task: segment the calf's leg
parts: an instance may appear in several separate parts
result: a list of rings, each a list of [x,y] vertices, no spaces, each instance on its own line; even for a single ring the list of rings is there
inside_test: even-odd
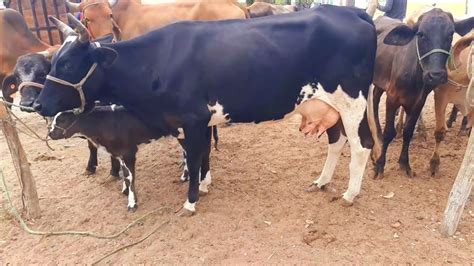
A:
[[[187,164],[186,151],[184,147],[185,147],[184,140],[183,138],[178,138],[178,141],[182,148],[183,161],[182,166],[183,164],[183,172],[180,178],[181,183],[182,182],[185,182],[189,180],[189,172]]]
[[[456,120],[457,116],[457,114],[459,110],[456,106],[457,105],[453,105],[453,107],[449,117],[447,121],[447,126],[448,128],[452,128],[453,124]]]
[[[88,140],[89,156],[89,157],[87,165],[85,172],[86,175],[91,175],[95,173],[98,164],[97,153],[97,148],[92,142]]]
[[[400,105],[395,103],[391,99],[387,97],[386,106],[386,121],[385,128],[383,134],[383,140],[382,151],[380,156],[376,162],[375,177],[373,178],[379,179],[383,178],[384,169],[386,161],[386,155],[389,145],[396,135],[396,130],[394,125],[395,119],[395,114]]]
[[[409,161],[409,149],[410,143],[412,139],[414,130],[418,119],[422,109],[425,102],[426,96],[415,105],[412,110],[405,109],[407,112],[407,121],[404,128],[403,135],[403,144],[401,154],[399,160],[399,164],[401,169],[405,171],[406,175],[410,178],[414,177]]]
[[[206,148],[207,150],[204,152],[201,165],[200,174],[200,179],[199,192],[203,195],[207,194],[209,192],[207,187],[211,184],[212,180],[212,179],[210,171],[210,163],[211,141],[211,137],[212,133],[211,132],[212,128],[211,127],[209,131],[208,129],[206,136],[206,140],[210,143],[209,144]]]
[[[124,175],[124,186],[123,193],[128,196],[128,211],[134,212],[138,208],[137,199],[137,195],[135,187],[135,168],[136,156],[137,148],[133,149],[121,159],[119,159]]]
[[[439,150],[441,143],[444,139],[446,132],[445,114],[447,105],[448,103],[446,95],[445,95],[438,91],[435,91],[434,97],[435,101],[435,117],[436,121],[435,130],[434,134],[436,142],[434,152],[430,161],[430,171],[432,176],[435,176],[439,171],[440,159],[439,154]]]

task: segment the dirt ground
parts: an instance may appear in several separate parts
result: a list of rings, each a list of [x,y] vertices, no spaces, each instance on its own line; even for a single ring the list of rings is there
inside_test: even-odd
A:
[[[468,138],[457,136],[460,120],[448,134],[441,153],[441,172],[438,178],[431,178],[427,167],[435,143],[432,136],[434,125],[433,105],[431,97],[424,114],[428,129],[428,140],[415,138],[411,147],[411,165],[418,176],[409,180],[398,168],[397,162],[402,140],[397,139],[389,148],[385,179],[373,181],[371,163],[368,168],[360,195],[353,207],[343,207],[340,200],[333,199],[344,192],[348,184],[349,148],[345,148],[332,182],[327,192],[305,193],[305,188],[317,177],[323,166],[326,155],[327,141],[325,135],[319,140],[303,137],[298,131],[298,121],[294,119],[270,124],[246,124],[220,128],[220,151],[213,151],[211,164],[213,181],[209,194],[199,200],[197,215],[187,218],[178,217],[173,213],[185,202],[188,183],[179,183],[181,155],[177,140],[166,138],[142,147],[138,155],[136,184],[139,198],[139,209],[134,213],[127,212],[127,199],[120,193],[122,184],[109,176],[109,161],[105,153],[99,153],[99,166],[94,176],[83,175],[88,155],[86,142],[79,138],[50,142],[55,151],[51,151],[40,141],[21,135],[36,180],[43,217],[29,223],[32,228],[47,231],[70,230],[84,230],[107,234],[115,233],[132,221],[154,209],[165,206],[172,209],[150,217],[130,229],[126,234],[111,240],[74,236],[35,236],[25,233],[7,211],[8,204],[2,194],[1,199],[3,210],[0,214],[0,263],[92,263],[118,247],[131,243],[143,237],[165,221],[170,222],[143,242],[106,258],[105,263],[261,264],[394,263],[451,263],[474,264],[474,207],[471,201],[467,205],[455,237],[443,238],[438,231],[446,201],[461,162]],[[17,207],[21,206],[19,198],[19,188],[5,140],[2,134],[0,140],[0,166],[3,170]],[[39,116],[17,112],[29,125],[45,134],[45,123]],[[388,198],[381,197],[392,192],[395,196]]]

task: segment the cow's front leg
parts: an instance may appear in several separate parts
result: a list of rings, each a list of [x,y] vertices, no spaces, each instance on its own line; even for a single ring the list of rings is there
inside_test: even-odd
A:
[[[95,174],[98,163],[97,152],[97,148],[92,142],[88,140],[88,144],[89,152],[90,152],[88,161],[87,166],[85,172],[86,175],[90,175]]]
[[[436,90],[434,95],[435,103],[435,118],[436,122],[434,135],[436,143],[434,151],[431,159],[430,160],[430,171],[432,176],[434,176],[438,173],[439,169],[440,161],[439,150],[441,143],[444,139],[446,132],[445,114],[447,105],[448,103],[446,95],[442,94]]]
[[[315,180],[312,184],[306,191],[311,192],[324,189],[326,185],[330,182],[332,178],[340,156],[341,152],[347,141],[347,137],[342,134],[342,124],[340,120],[336,125],[330,128],[326,131],[328,136],[328,151],[326,161],[324,165],[323,169],[318,179]]]
[[[373,139],[369,127],[365,113],[366,112],[365,108],[360,106],[353,108],[350,113],[341,113],[341,116],[350,147],[351,153],[351,158],[349,168],[350,172],[349,187],[343,195],[344,203],[346,205],[352,205],[355,197],[360,193],[363,177],[373,144]]]
[[[407,110],[407,121],[404,128],[403,135],[403,144],[402,149],[399,160],[400,169],[404,171],[409,178],[413,178],[414,176],[409,161],[409,149],[410,143],[412,139],[415,127],[422,109],[426,98],[416,104],[413,108],[413,110]]]
[[[208,137],[211,131],[206,122],[196,123],[192,125],[183,127],[186,135],[185,141],[187,165],[189,172],[189,183],[188,198],[184,204],[182,211],[177,215],[184,216],[189,216],[195,213],[195,206],[199,198],[200,172],[201,166],[204,158],[210,149],[210,142]]]
[[[121,165],[119,161],[115,157],[111,156],[111,166],[110,175],[111,175],[117,178],[120,178],[120,173],[119,175]]]

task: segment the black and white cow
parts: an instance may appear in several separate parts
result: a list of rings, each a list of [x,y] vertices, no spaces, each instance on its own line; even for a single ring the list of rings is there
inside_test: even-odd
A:
[[[332,127],[327,131],[329,136],[329,153],[322,175],[313,184],[322,189],[330,180],[342,148],[348,140],[351,147],[350,178],[349,187],[342,197],[350,204],[359,193],[364,172],[376,130],[372,115],[367,119],[367,100],[373,73],[376,48],[376,34],[372,20],[363,10],[332,6],[322,6],[317,8],[296,13],[250,20],[233,20],[210,22],[180,22],[162,28],[132,40],[113,44],[99,45],[89,41],[87,30],[76,21],[80,34],[64,44],[54,59],[45,86],[35,104],[36,111],[45,116],[53,116],[64,110],[83,111],[86,104],[98,99],[118,102],[143,121],[153,130],[159,131],[164,135],[178,135],[177,128],[184,128],[185,146],[190,177],[188,198],[184,204],[183,213],[193,214],[199,197],[199,174],[208,175],[211,131],[210,126],[225,122],[258,122],[281,119],[295,110],[295,103],[303,86],[315,92],[306,103],[328,105],[339,113],[345,134],[341,133],[338,121],[332,121]],[[315,121],[308,121],[309,126]]]

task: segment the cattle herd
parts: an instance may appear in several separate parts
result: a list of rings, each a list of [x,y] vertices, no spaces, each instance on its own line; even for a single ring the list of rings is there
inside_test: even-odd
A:
[[[327,158],[321,173],[308,190],[321,190],[330,182],[343,147],[350,143],[349,186],[342,196],[344,204],[351,205],[359,193],[368,160],[372,156],[376,178],[383,178],[388,146],[396,135],[395,120],[397,110],[402,106],[407,116],[403,129],[403,145],[399,163],[409,178],[414,176],[409,159],[409,147],[416,124],[428,95],[434,90],[436,118],[436,146],[430,165],[432,175],[437,174],[440,162],[438,150],[446,130],[445,111],[448,103],[453,103],[467,121],[465,128],[470,129],[472,114],[465,96],[470,77],[467,67],[473,39],[474,18],[457,20],[448,12],[435,8],[425,12],[412,24],[384,17],[374,20],[362,9],[325,5],[305,10],[260,3],[244,8],[232,0],[216,2],[212,1],[181,2],[142,6],[139,0],[84,0],[78,4],[66,2],[70,10],[80,13],[80,20],[68,13],[69,25],[53,17],[49,18],[66,39],[61,46],[48,46],[31,34],[22,16],[12,9],[0,10],[0,40],[13,43],[0,51],[2,91],[5,101],[12,101],[11,95],[18,91],[21,97],[20,104],[26,112],[32,109],[49,120],[49,136],[53,139],[66,139],[76,134],[88,139],[90,154],[86,170],[92,174],[97,166],[97,147],[104,147],[111,156],[111,175],[123,178],[123,193],[128,195],[128,210],[137,209],[135,164],[138,145],[165,136],[175,136],[183,148],[184,166],[182,181],[189,181],[189,190],[181,214],[188,215],[195,213],[200,194],[207,193],[211,183],[210,158],[212,135],[217,142],[217,125],[225,123],[256,123],[287,118],[297,114],[301,116],[300,130],[303,134],[319,137],[326,132],[329,141]],[[383,131],[379,121],[379,102],[386,91],[386,122]],[[464,37],[452,39],[457,34]]]

